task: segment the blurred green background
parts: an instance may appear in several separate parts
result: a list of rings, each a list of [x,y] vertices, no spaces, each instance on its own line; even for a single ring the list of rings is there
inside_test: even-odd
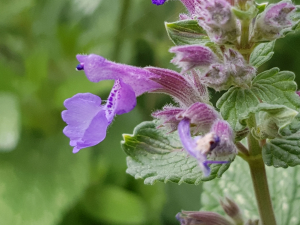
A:
[[[97,146],[72,154],[72,149],[68,144],[69,140],[61,133],[65,125],[59,113],[64,110],[63,101],[79,92],[89,92],[99,95],[103,100],[107,97],[112,86],[113,81],[105,81],[98,83],[92,83],[87,80],[83,72],[76,72],[75,68],[78,62],[75,58],[76,53],[93,53],[101,55],[113,61],[139,66],[154,66],[175,69],[169,62],[172,56],[168,51],[172,44],[164,30],[164,21],[171,22],[177,20],[179,12],[186,12],[180,1],[172,1],[160,7],[151,4],[150,0],[0,0],[0,224],[13,225],[101,225],[178,224],[174,217],[181,209],[196,210],[200,208],[200,200],[201,186],[166,184],[159,183],[152,186],[145,186],[142,180],[137,180],[125,173],[126,169],[125,155],[120,146],[123,133],[131,133],[136,125],[145,120],[151,120],[150,113],[173,101],[166,96],[157,94],[139,96],[137,107],[129,113],[117,117],[108,131],[107,138]],[[260,68],[262,70],[276,66],[300,74],[300,32],[277,41],[275,54],[271,61]],[[220,95],[212,92],[213,99]]]

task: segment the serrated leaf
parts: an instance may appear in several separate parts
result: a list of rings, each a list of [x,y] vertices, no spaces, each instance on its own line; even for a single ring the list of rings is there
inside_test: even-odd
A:
[[[259,44],[250,55],[250,64],[253,66],[257,67],[257,68],[266,62],[271,59],[274,53],[273,50],[275,45],[275,41],[271,41],[273,42],[263,43]]]
[[[241,131],[244,127],[239,121],[242,115],[249,109],[258,105],[259,101],[256,97],[252,92],[251,90],[237,87],[232,87],[219,99],[216,105],[219,108],[222,115],[224,119],[228,121],[233,129],[236,131]]]
[[[167,134],[162,130],[156,128],[157,124],[154,122],[143,122],[135,128],[133,135],[123,135],[124,139],[121,143],[123,149],[128,156],[127,159],[128,173],[137,179],[140,178],[145,179],[144,184],[153,184],[158,181],[167,183],[168,181],[180,184],[182,183],[197,184],[201,183],[203,181],[211,180],[217,177],[221,177],[224,172],[228,169],[229,164],[213,164],[210,166],[211,170],[210,176],[204,177],[195,158],[188,156],[186,152],[182,150],[181,144],[178,138],[177,131],[171,134]]]
[[[277,138],[269,140],[266,141],[268,142],[264,145],[262,154],[265,164],[269,166],[280,167],[286,168],[290,166],[293,167],[299,165],[300,165],[300,133],[296,133],[296,134],[283,138]]]
[[[222,179],[217,179],[203,184],[203,190],[201,200],[203,206],[200,210],[207,211],[213,211],[225,215],[219,203],[220,198],[228,197],[234,200],[238,204],[241,209],[243,214],[246,219],[252,219],[259,218],[257,208],[253,187],[249,170],[247,163],[239,158],[230,166],[228,171],[222,176]],[[295,168],[281,169],[283,168],[266,167],[271,197],[276,217],[277,224],[288,225],[298,225],[300,222],[299,210],[300,200],[300,173],[299,169]]]
[[[255,107],[248,110],[244,117],[240,120],[241,124],[246,124],[246,120],[252,116],[250,115],[254,115],[256,120],[256,127],[252,129],[252,133],[256,138],[261,140],[269,138],[281,137],[280,130],[289,125],[296,116],[297,116],[298,112],[283,105],[273,105],[265,103],[261,103]]]
[[[205,30],[199,26],[198,22],[195,20],[181,20],[183,21],[179,21],[172,23],[167,23],[166,21],[165,26],[169,37],[175,45],[184,45],[201,44],[205,44],[205,43],[210,41],[209,37],[207,35]]]
[[[289,136],[298,132],[299,132],[300,128],[300,112],[293,120],[291,123],[286,126],[282,127],[280,130],[280,135],[285,136]]]
[[[260,102],[272,104],[277,105],[284,105],[290,108],[298,111],[300,108],[300,97],[296,94],[297,86],[294,80],[295,76],[294,73],[287,71],[281,71],[280,73],[278,68],[274,68],[267,71],[265,71],[256,76],[252,82],[252,87],[249,89],[245,89],[238,87],[233,87],[228,90],[218,101],[216,105],[219,108],[223,118],[229,122],[234,130],[237,132],[243,129],[245,127],[238,122],[244,114],[252,107],[256,107]]]
[[[296,82],[294,81],[295,77],[295,73],[288,71],[281,71],[280,73],[278,68],[274,68],[267,71],[262,72],[254,78],[253,83],[251,90],[261,101],[266,103],[273,104],[284,105],[290,108],[298,110],[300,107],[300,97],[296,94],[297,86]]]

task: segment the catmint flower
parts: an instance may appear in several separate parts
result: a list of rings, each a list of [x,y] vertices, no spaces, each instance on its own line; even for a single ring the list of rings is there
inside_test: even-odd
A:
[[[73,146],[73,153],[77,153],[80,149],[93,146],[99,143],[105,138],[108,125],[111,123],[115,115],[119,115],[130,111],[136,106],[136,97],[134,92],[130,86],[119,80],[116,80],[111,92],[105,105],[102,105],[101,97],[88,93],[83,93],[77,94],[71,98],[65,100],[64,105],[68,109],[62,112],[62,119],[68,124],[63,131],[66,136],[70,138],[70,145]]]
[[[159,84],[149,79],[154,75],[152,73],[142,68],[126,65],[121,64],[112,62],[98,55],[91,54],[89,55],[77,55],[76,57],[80,64],[77,67],[77,71],[79,66],[79,68],[84,71],[88,79],[93,82],[98,82],[104,80],[112,80],[121,79],[125,83],[131,86],[137,96],[138,96],[144,93],[162,87]]]
[[[161,5],[165,3],[167,0],[152,0],[152,3],[157,5]]]
[[[291,31],[296,22],[291,20],[292,15],[296,8],[291,1],[284,1],[274,4],[270,4],[262,13],[257,16],[254,27],[254,31],[251,40],[252,42],[265,41],[271,41],[282,37],[286,31]]]
[[[183,212],[177,214],[176,217],[176,218],[180,223],[182,225],[234,225],[223,216],[220,215],[220,214],[212,212],[200,211],[181,211]]]
[[[207,159],[207,155],[212,154],[215,148],[222,151],[220,153],[224,157],[224,151],[227,146],[220,146],[220,144],[226,144],[227,140],[232,142],[231,137],[227,136],[228,134],[221,125],[219,128],[218,125],[214,127],[213,131],[208,133],[203,136],[198,136],[194,138],[191,137],[190,128],[190,119],[185,118],[180,121],[178,127],[178,131],[180,139],[184,148],[192,157],[196,158],[204,176],[210,176],[210,168],[207,164],[223,164],[230,163],[230,161],[210,161]],[[232,150],[228,148],[229,153],[232,154]],[[214,156],[218,155],[219,153],[214,153]],[[225,131],[225,133],[223,134],[220,133]],[[220,129],[219,131],[216,129]]]
[[[176,55],[172,60],[171,62],[181,68],[182,68],[182,72],[185,72],[192,69],[199,67],[206,68],[210,66],[211,64],[219,62],[218,57],[214,54],[210,48],[199,45],[185,45],[183,46],[177,46],[173,47],[169,50],[171,53],[175,53]]]
[[[160,111],[155,112],[151,115],[161,122],[161,125],[158,127],[164,127],[167,131],[172,132],[176,130],[180,121],[184,119],[188,119],[192,125],[191,132],[193,134],[205,133],[209,132],[213,124],[216,120],[220,118],[220,116],[216,110],[211,106],[204,103],[197,102],[192,105],[186,109],[180,108],[178,107],[166,106]]]

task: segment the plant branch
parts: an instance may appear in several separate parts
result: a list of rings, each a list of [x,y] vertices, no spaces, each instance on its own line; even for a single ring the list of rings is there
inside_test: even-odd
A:
[[[260,216],[261,225],[276,225],[276,221],[273,209],[269,190],[268,185],[266,173],[265,166],[261,155],[262,149],[259,143],[259,141],[254,138],[250,132],[248,138],[249,152],[250,156],[247,160],[250,168],[251,175],[257,203]],[[249,128],[255,127],[256,123],[254,115],[248,119],[248,124]]]

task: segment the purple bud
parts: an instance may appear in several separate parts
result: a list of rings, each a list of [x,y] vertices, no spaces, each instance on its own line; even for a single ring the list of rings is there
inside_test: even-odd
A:
[[[229,89],[228,88],[233,85],[243,87],[249,87],[252,79],[255,75],[256,71],[255,67],[248,65],[241,54],[239,52],[232,49],[228,49],[228,50],[224,55],[224,60],[223,64],[219,63],[212,64],[204,76],[200,78],[201,82],[210,87],[218,91]]]
[[[228,198],[226,198],[225,201],[221,200],[220,203],[225,213],[230,217],[237,223],[235,224],[244,224],[244,220],[240,209],[236,203],[232,200]]]
[[[224,217],[217,213],[212,212],[198,211],[181,211],[183,212],[177,214],[176,217],[176,218],[180,223],[182,225],[231,225],[233,224]]]
[[[157,5],[161,5],[165,3],[167,1],[165,0],[152,0],[152,3]]]
[[[275,4],[271,4],[266,8],[264,12],[258,15],[255,23],[253,35],[251,41],[255,42],[260,41],[271,41],[282,37],[286,31],[290,31],[295,23],[291,19],[292,15],[296,8],[290,1],[284,1]]]
[[[217,42],[215,43],[222,44],[231,43],[233,44],[237,42],[237,39],[240,34],[240,30],[238,28],[236,19],[231,10],[231,4],[224,0],[212,0],[208,1],[204,0],[197,0],[198,2],[195,7],[195,16],[198,20],[200,25],[206,30],[212,41]]]
[[[296,94],[300,97],[300,90],[299,90],[295,92],[297,93]]]
[[[223,120],[216,120],[211,129],[210,132],[212,132],[217,136],[220,138],[220,142],[218,146],[212,151],[211,151],[210,155],[212,159],[221,159],[226,158],[227,160],[229,156],[233,156],[232,158],[238,153],[236,147],[234,143],[234,135],[233,131],[228,122],[227,122]]]
[[[180,46],[172,47],[169,51],[176,54],[176,55],[175,59],[174,57],[171,62],[178,66],[178,67],[182,68],[182,72],[185,72],[194,68],[198,67],[202,67],[206,68],[206,67],[210,66],[210,64],[219,62],[218,58],[217,57],[212,51],[210,48],[199,45],[186,45],[184,46]]]

